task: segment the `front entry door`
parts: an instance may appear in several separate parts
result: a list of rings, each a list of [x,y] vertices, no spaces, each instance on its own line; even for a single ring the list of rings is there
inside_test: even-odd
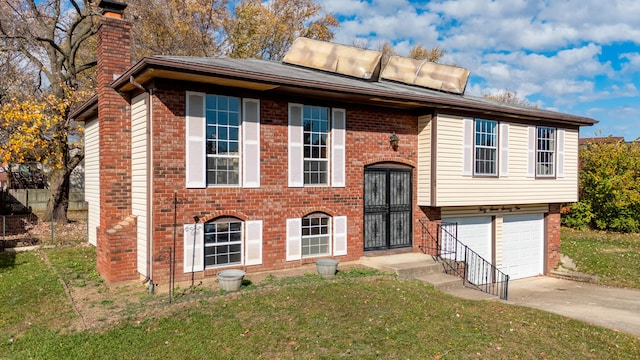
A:
[[[374,168],[365,170],[364,199],[364,250],[379,250],[412,246],[412,169]]]

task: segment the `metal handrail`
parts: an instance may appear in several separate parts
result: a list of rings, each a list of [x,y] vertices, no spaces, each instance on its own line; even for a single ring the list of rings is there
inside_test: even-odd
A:
[[[462,277],[464,285],[468,285],[483,292],[497,296],[506,301],[508,297],[508,286],[509,276],[497,268],[492,264],[462,242],[458,240],[457,233],[457,223],[437,223],[435,236],[429,230],[428,224],[421,220],[422,228],[422,244],[420,247],[425,253],[431,255],[437,260],[442,262],[445,269],[445,273]]]

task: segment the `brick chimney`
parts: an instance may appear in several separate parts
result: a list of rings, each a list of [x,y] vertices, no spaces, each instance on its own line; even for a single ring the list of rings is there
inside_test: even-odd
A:
[[[129,102],[113,89],[110,84],[131,66],[130,35],[131,23],[123,19],[123,13],[127,5],[123,2],[112,0],[101,0],[98,6],[103,10],[98,30],[97,59],[99,142],[100,182],[100,223],[97,240],[97,268],[102,277],[109,282],[116,282],[137,279],[139,276],[136,269],[136,220],[132,215],[131,202],[131,132],[130,109]]]

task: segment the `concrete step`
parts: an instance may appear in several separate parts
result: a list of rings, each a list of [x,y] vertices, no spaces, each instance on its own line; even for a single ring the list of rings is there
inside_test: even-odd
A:
[[[451,295],[462,298],[470,300],[499,300],[499,297],[468,287],[462,286],[463,287],[448,290],[443,292]]]
[[[407,259],[407,261],[399,261],[395,262],[388,259],[384,259],[375,257],[365,257],[361,258],[361,264],[375,268],[381,271],[397,274],[398,278],[402,280],[412,279],[416,277],[430,274],[441,273],[443,270],[442,264],[435,262],[429,257],[425,256],[417,261],[413,259]]]
[[[416,279],[432,285],[437,289],[446,293],[463,298],[475,300],[492,299],[497,299],[497,297],[463,285],[463,279],[457,276],[445,274],[443,263],[434,261],[432,257],[421,253],[405,253],[385,256],[363,256],[360,260],[361,264],[384,272],[397,274],[399,280],[403,280]],[[453,261],[445,260],[450,262],[454,265]]]
[[[396,265],[395,269],[395,273],[397,274],[399,279],[405,280],[409,279],[413,279],[424,276],[439,274],[443,272],[443,268],[441,264],[433,262],[434,263],[412,263],[400,264]]]
[[[498,299],[499,297],[489,294],[483,292],[471,287],[464,286],[462,278],[452,275],[442,273],[440,274],[434,274],[418,277],[416,279],[432,285],[438,290],[457,297],[472,300],[479,300]]]
[[[437,289],[444,292],[448,292],[450,290],[459,289],[463,288],[463,282],[461,278],[451,275],[446,274],[441,272],[442,273],[436,273],[415,277],[415,279],[433,285]]]

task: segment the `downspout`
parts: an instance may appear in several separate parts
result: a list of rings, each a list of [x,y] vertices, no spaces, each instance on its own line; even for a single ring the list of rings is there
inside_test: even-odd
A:
[[[152,192],[152,162],[153,158],[152,153],[152,108],[152,103],[153,89],[147,89],[137,82],[135,80],[131,75],[128,81],[137,88],[147,93],[146,110],[146,122],[147,126],[146,137],[146,146],[147,152],[146,157],[146,180],[147,193],[146,210],[147,220],[146,225],[147,229],[146,234],[147,247],[146,262],[146,277],[142,283],[145,284],[149,281],[148,293],[154,293],[154,285],[151,274],[152,274],[152,248],[153,244],[152,239],[152,222],[153,216],[151,216],[153,195]]]

